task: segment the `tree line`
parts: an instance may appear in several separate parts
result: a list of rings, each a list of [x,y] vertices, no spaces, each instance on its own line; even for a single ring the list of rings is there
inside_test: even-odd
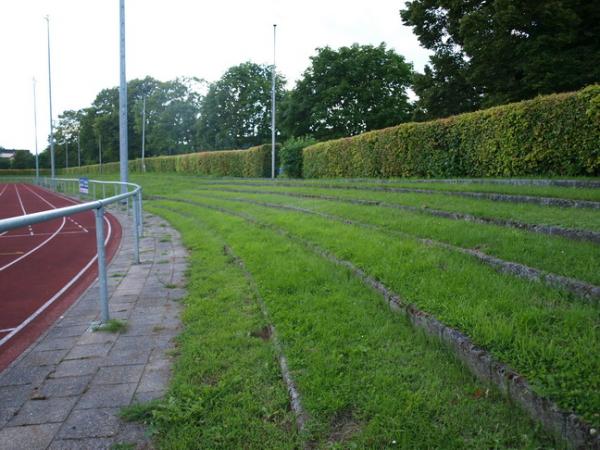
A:
[[[427,120],[534,97],[541,94],[573,90],[600,81],[600,3],[575,0],[472,0],[409,0],[400,12],[401,20],[413,29],[422,46],[434,51],[423,73],[415,72],[411,64],[383,43],[378,46],[355,44],[337,49],[318,48],[309,65],[293,88],[287,89],[287,79],[276,73],[277,141],[303,137],[324,140],[353,135],[405,122]],[[178,78],[167,82],[149,77],[128,81],[128,127],[129,159],[139,158],[142,138],[142,107],[146,112],[145,146],[147,156],[170,155],[202,150],[238,149],[271,142],[271,66],[245,62],[228,69],[220,79],[212,83],[196,78]],[[64,111],[55,125],[55,161],[57,167],[81,164],[116,161],[119,157],[119,128],[118,87],[101,90],[90,107],[75,111]],[[41,153],[40,166],[49,167],[49,149]],[[409,99],[411,89],[417,100]]]

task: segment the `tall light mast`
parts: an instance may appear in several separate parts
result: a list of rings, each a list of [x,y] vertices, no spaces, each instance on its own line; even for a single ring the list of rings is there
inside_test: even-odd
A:
[[[51,171],[51,178],[54,179],[55,177],[55,171],[54,132],[53,125],[52,102],[52,93],[51,70],[50,40],[49,16],[47,15],[45,19],[47,23],[47,49],[48,61],[49,99],[50,132],[50,149]]]
[[[36,89],[36,81],[33,77],[33,91],[34,113],[34,122],[35,144],[35,158],[36,178],[36,182],[39,178],[39,167],[38,148],[37,133],[37,112]]]
[[[276,108],[275,101],[276,101],[275,97],[276,65],[275,60],[276,52],[275,54],[276,34],[276,23],[273,26],[273,57],[272,80],[272,156],[272,163],[271,178],[274,179],[275,177],[275,154],[276,132],[276,123],[275,118]]]
[[[127,96],[126,73],[125,42],[125,4],[124,0],[120,0],[120,78],[119,101],[119,123],[120,163],[120,180],[123,184],[128,181],[128,150],[127,117]],[[127,192],[127,186],[122,184],[122,193]]]

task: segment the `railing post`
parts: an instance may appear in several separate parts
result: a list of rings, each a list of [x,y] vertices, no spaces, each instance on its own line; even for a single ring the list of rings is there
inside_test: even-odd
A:
[[[100,298],[101,320],[102,324],[108,322],[109,318],[107,283],[106,260],[105,255],[104,232],[104,210],[103,206],[101,206],[95,210],[95,218],[96,230],[97,248],[98,270],[98,275]]]
[[[131,198],[132,198],[132,206],[133,226],[132,228],[134,240],[134,264],[140,264],[139,249],[139,220],[137,212],[137,201],[138,203],[137,195],[134,194]]]
[[[138,221],[139,227],[139,236],[142,237],[143,235],[143,204],[142,189],[140,188],[138,192],[139,200],[138,206],[139,216],[139,223]]]

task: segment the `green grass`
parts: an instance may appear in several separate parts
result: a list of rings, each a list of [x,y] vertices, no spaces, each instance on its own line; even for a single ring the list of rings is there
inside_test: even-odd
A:
[[[225,331],[240,313],[227,307],[229,302],[249,296],[247,283],[242,282],[240,271],[229,263],[222,250],[226,243],[243,259],[265,301],[277,330],[310,420],[307,435],[298,436],[289,430],[291,436],[319,447],[336,446],[343,448],[381,448],[396,445],[400,448],[528,448],[556,445],[496,391],[476,381],[446,349],[413,330],[405,320],[389,313],[378,296],[343,269],[327,261],[288,239],[236,217],[176,202],[147,202],[147,208],[166,218],[182,232],[187,245],[192,247],[192,279],[186,314],[187,329],[180,359],[167,405],[155,412],[159,441],[166,448],[222,447],[220,441],[202,441],[201,430],[218,426],[210,411],[198,406],[198,414],[192,418],[184,412],[198,403],[205,403],[202,395],[194,402],[186,394],[203,388],[201,372],[211,367],[223,367],[236,372],[243,369],[243,363],[233,358],[245,358],[237,342],[267,345],[261,339],[251,338],[248,331],[261,328],[259,321],[239,331],[233,341]],[[298,441],[267,439],[242,441],[245,448],[292,448]],[[227,430],[232,437],[251,432],[256,424],[244,418]],[[210,404],[221,420],[228,415],[226,394]],[[258,403],[244,406],[261,410],[267,400],[262,398]],[[213,356],[209,362],[199,354],[200,348]],[[224,301],[219,294],[224,288],[231,294]],[[231,395],[245,386],[231,386]],[[225,362],[216,358],[225,352]],[[168,408],[169,402],[176,404],[178,408]],[[267,363],[253,365],[258,370]]]
[[[487,349],[528,378],[537,392],[553,399],[563,408],[576,411],[597,426],[600,420],[596,415],[600,406],[600,360],[588,356],[600,353],[600,318],[598,308],[575,301],[569,295],[547,287],[498,273],[466,256],[419,244],[411,240],[388,236],[376,231],[365,232],[363,228],[335,223],[321,218],[295,213],[277,211],[263,207],[205,198],[202,203],[215,206],[223,206],[252,215],[320,245],[342,258],[351,261],[419,307],[433,314],[445,323],[466,333],[479,345]]]
[[[478,249],[488,254],[509,261],[517,262],[549,272],[578,279],[594,284],[600,284],[600,246],[555,236],[543,235],[500,226],[472,223],[373,206],[363,206],[323,200],[295,198],[283,195],[229,193],[225,191],[208,190],[199,194],[218,198],[248,200],[271,203],[284,206],[288,205],[325,213],[379,227],[384,231],[406,233],[415,237],[431,239],[470,249]],[[194,192],[183,192],[180,197],[194,199]]]
[[[399,188],[433,190],[441,192],[474,192],[541,197],[560,198],[591,201],[600,201],[600,189],[594,188],[573,187],[550,185],[514,185],[489,182],[463,183],[448,183],[411,179],[305,179],[301,180],[295,179],[279,179],[274,182],[268,179],[249,179],[229,178],[215,179],[205,178],[207,184],[218,184],[223,183],[244,185],[249,183],[261,185],[297,186],[353,188]],[[588,181],[599,182],[599,178],[583,178],[578,181]]]
[[[258,304],[242,273],[223,252],[223,242],[210,229],[200,229],[190,222],[169,214],[162,215],[172,221],[182,234],[184,243],[190,250],[191,269],[188,284],[188,293],[183,320],[185,328],[178,341],[178,356],[169,390],[164,401],[153,404],[149,407],[127,412],[130,418],[142,420],[150,424],[160,447],[169,449],[198,448],[295,448],[299,438],[293,427],[294,419],[288,408],[287,394],[279,373],[276,357],[270,343],[251,337],[250,332],[265,325]]]
[[[136,448],[136,444],[132,443],[116,443],[111,445],[110,450],[135,450]]]
[[[597,245],[508,228],[439,218],[421,213],[314,199],[305,199],[267,193],[303,193],[380,201],[567,228],[600,230],[600,215],[598,210],[550,207],[463,198],[439,194],[405,194],[348,189],[324,189],[317,186],[320,181],[298,182],[292,187],[266,181],[209,179],[172,175],[149,174],[132,178],[143,185],[146,196],[161,195],[173,200],[145,201],[145,207],[171,221],[181,232],[192,253],[190,278],[197,281],[187,298],[187,324],[175,377],[168,399],[152,409],[149,420],[157,430],[158,442],[165,448],[226,447],[267,448],[298,448],[308,443],[316,447],[493,448],[533,448],[562,446],[547,436],[496,391],[474,380],[444,347],[411,328],[403,318],[393,315],[382,305],[381,298],[356,279],[348,270],[334,265],[299,242],[307,240],[356,265],[412,303],[468,335],[475,342],[525,376],[535,391],[557,402],[562,409],[576,412],[597,429],[600,424],[600,360],[593,355],[600,354],[600,310],[565,292],[497,272],[466,255],[421,244],[414,237],[436,239],[581,280],[598,283],[599,251]],[[268,308],[311,421],[306,434],[296,433],[271,344],[253,337],[265,324],[254,304],[253,325],[233,330],[237,317],[221,296],[226,288],[229,300],[243,301],[254,295],[248,281],[222,252],[226,244],[243,260]],[[192,374],[224,369],[232,376],[248,369],[242,338],[262,342],[269,354],[253,368],[269,367],[271,378],[263,377],[265,391],[281,393],[279,408],[287,412],[286,418],[269,430],[250,420],[246,414],[273,401],[259,398],[235,403],[236,393],[245,392],[246,384],[231,386],[207,407],[203,379]],[[312,215],[250,204],[244,199],[301,207],[372,225],[372,230]],[[570,188],[558,188],[553,195],[581,199],[589,194]],[[547,196],[549,191],[521,185],[519,192]],[[220,424],[229,414],[240,418],[224,428]],[[234,332],[240,341],[224,337]],[[278,234],[279,229],[300,240]],[[226,208],[229,213],[215,211],[215,207]],[[255,219],[245,221],[238,213]],[[223,354],[225,363],[213,356]]]
[[[496,184],[492,183],[445,183],[435,182],[429,183],[424,181],[416,183],[412,180],[390,179],[383,182],[379,180],[364,180],[348,182],[348,181],[323,180],[323,181],[312,180],[308,183],[315,185],[354,186],[422,189],[433,190],[443,192],[471,192],[494,193],[513,195],[519,195],[539,197],[548,197],[595,201],[600,201],[600,189],[590,188],[580,188],[556,186],[521,185]]]
[[[127,331],[128,325],[126,321],[115,319],[110,319],[105,323],[98,326],[93,329],[93,331],[113,333],[118,333]]]
[[[279,191],[315,195],[331,196],[346,199],[371,200],[419,208],[424,210],[431,209],[469,214],[479,217],[488,217],[534,224],[561,226],[567,228],[600,231],[600,221],[597,210],[578,208],[565,208],[551,207],[532,204],[521,204],[488,200],[465,198],[436,194],[399,193],[366,191],[354,189],[335,189],[311,187],[309,183],[299,187],[285,187],[276,183],[263,186],[247,185],[249,189],[266,192]],[[206,183],[215,188],[236,190],[244,187],[243,185]],[[192,183],[180,183],[180,190],[183,184],[192,187]],[[203,183],[197,182],[197,187]]]

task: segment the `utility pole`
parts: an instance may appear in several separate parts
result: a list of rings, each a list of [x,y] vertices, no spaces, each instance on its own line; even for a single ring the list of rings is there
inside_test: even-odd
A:
[[[68,141],[65,141],[65,166],[67,170],[69,166],[68,165]]]
[[[81,167],[81,157],[80,140],[80,130],[78,130],[78,138],[77,142],[78,148],[78,167]]]
[[[102,173],[102,143],[101,134],[99,137],[99,168],[101,175]]]
[[[51,170],[51,178],[54,179],[55,177],[54,139],[52,107],[52,94],[51,71],[50,42],[50,37],[49,16],[46,14],[45,19],[47,23],[47,44],[48,64],[49,96],[49,103],[50,125],[50,148]]]
[[[125,42],[125,0],[120,0],[120,78],[119,101],[119,110],[120,162],[120,180],[123,184],[128,181],[128,146],[127,123],[127,96],[126,73]],[[122,184],[122,193],[127,193],[127,186]]]
[[[276,69],[275,57],[276,55],[275,51],[276,37],[276,23],[273,26],[273,57],[272,80],[272,156],[272,165],[271,178],[274,179],[275,177],[275,154],[276,132],[276,128],[275,115],[276,111],[275,98],[275,91]]]
[[[36,90],[36,81],[33,77],[33,89],[34,111],[34,121],[35,143],[35,158],[36,178],[36,182],[39,178],[39,163],[38,152],[37,129],[37,113]]]
[[[144,174],[146,170],[145,163],[145,129],[146,121],[145,117],[146,107],[146,96],[144,96],[143,99],[142,121],[142,152],[141,156],[142,162],[142,171]]]

